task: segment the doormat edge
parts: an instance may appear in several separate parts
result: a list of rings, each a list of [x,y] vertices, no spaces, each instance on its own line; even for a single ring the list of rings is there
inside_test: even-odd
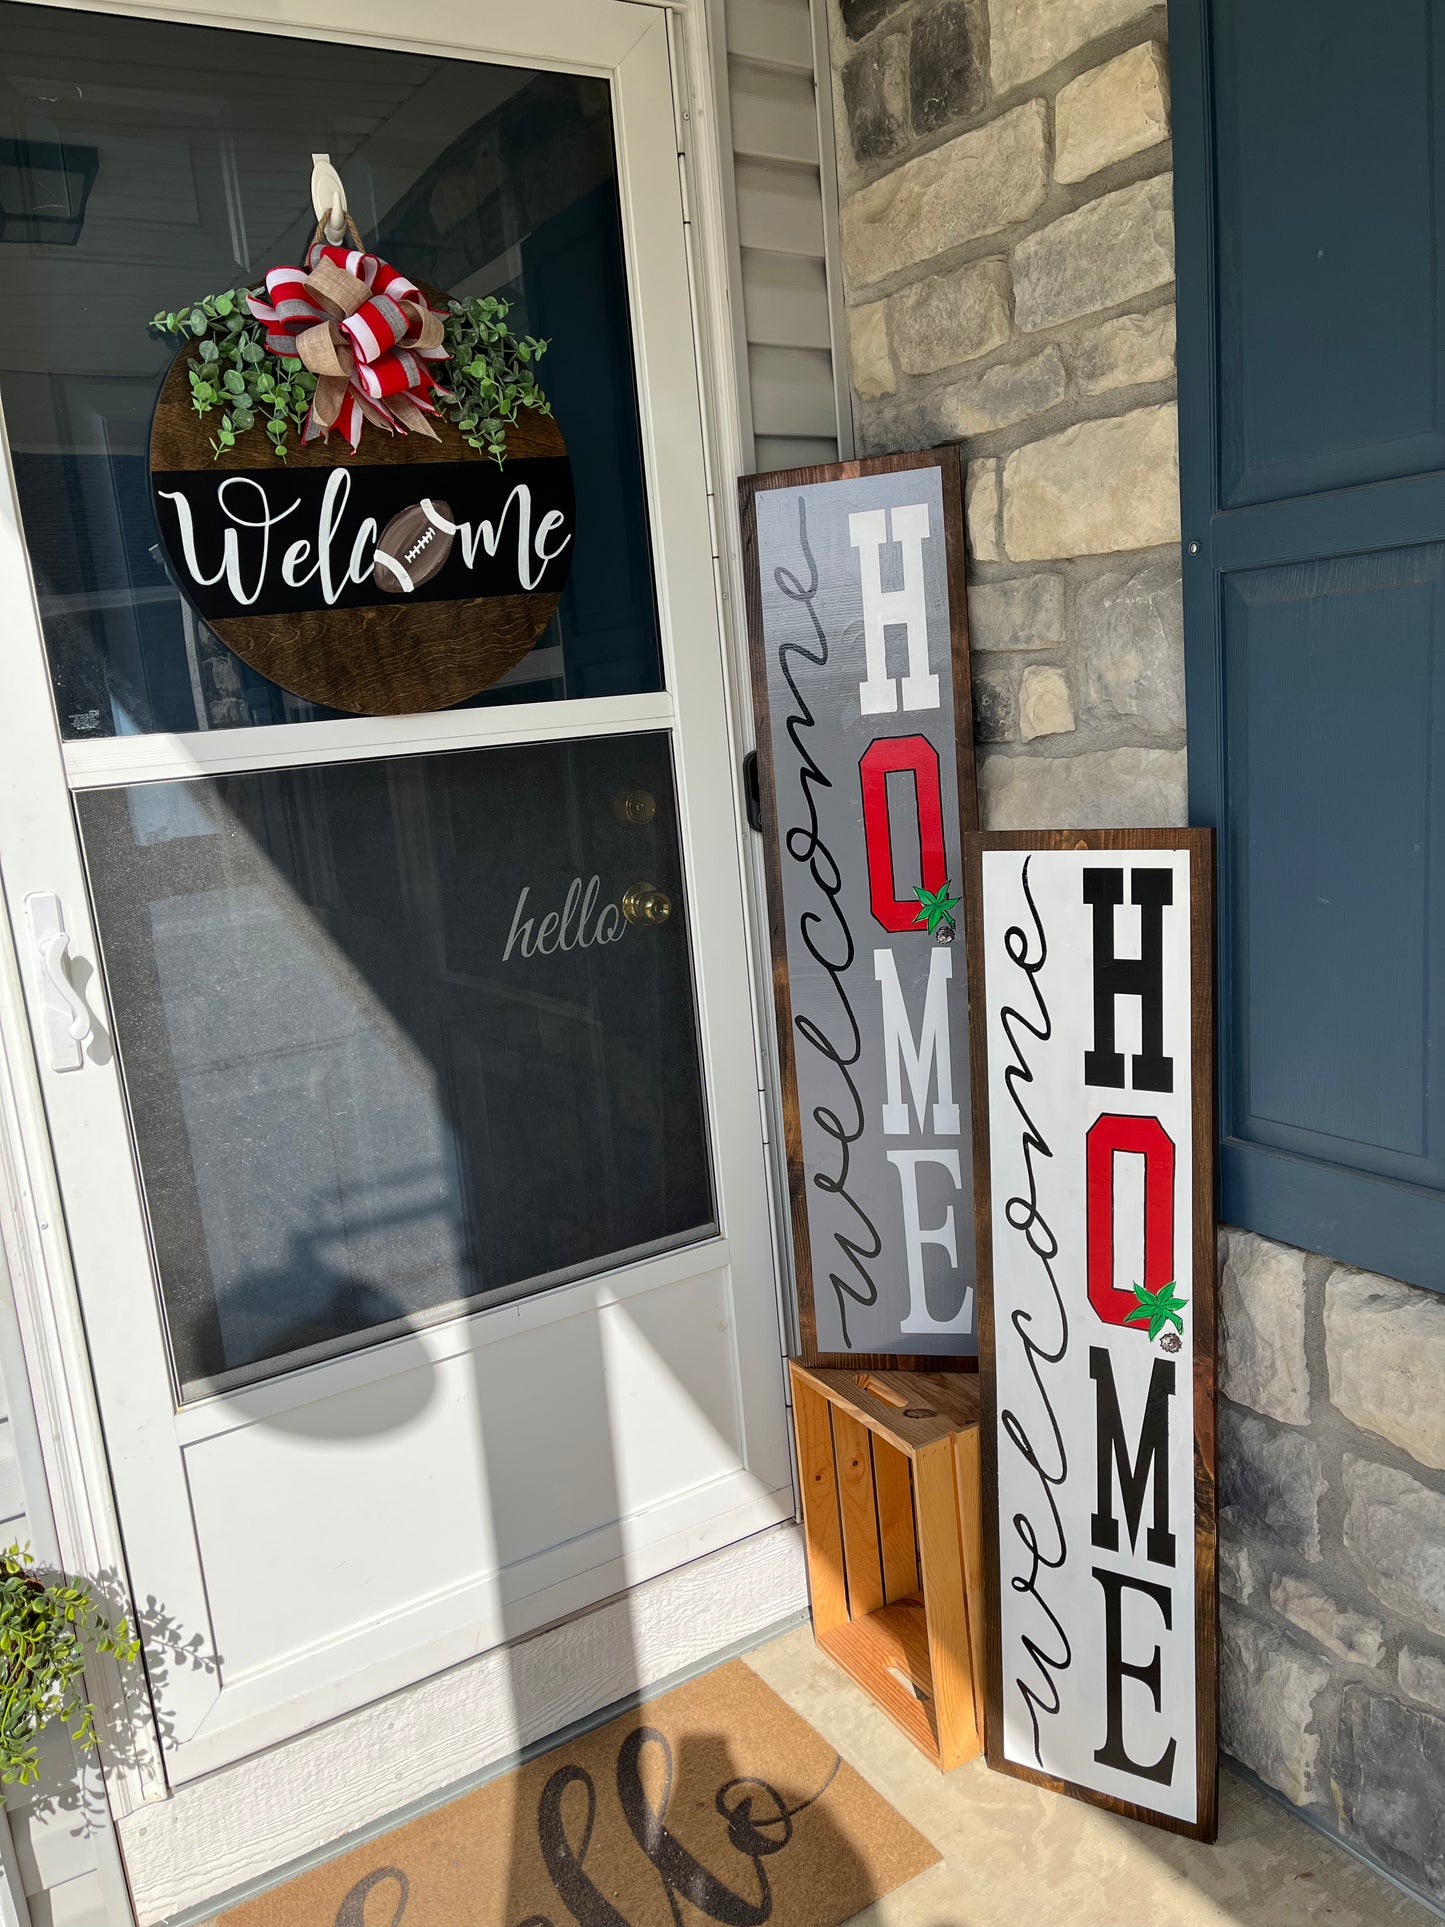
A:
[[[806,1606],[784,1616],[759,1631],[742,1636],[702,1658],[593,1711],[434,1792],[426,1794],[338,1838],[189,1908],[157,1918],[150,1927],[206,1927],[222,1914],[310,1872],[336,1858],[487,1785],[548,1752],[573,1741],[619,1717],[809,1622]]]

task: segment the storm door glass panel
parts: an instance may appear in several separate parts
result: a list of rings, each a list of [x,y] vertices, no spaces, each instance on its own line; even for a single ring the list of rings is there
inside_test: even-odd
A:
[[[649,734],[84,791],[76,799],[178,1380],[186,1397],[329,1355],[459,1310],[501,1302],[710,1235],[715,1224],[669,740]]]
[[[150,415],[172,352],[148,333],[150,317],[212,293],[258,283],[268,266],[301,260],[314,228],[308,203],[312,150],[330,149],[366,243],[412,276],[456,295],[498,295],[512,303],[510,326],[550,341],[539,372],[573,460],[578,512],[571,576],[556,615],[527,658],[469,706],[657,691],[661,673],[624,267],[610,86],[596,78],[0,2],[0,386],[63,732],[70,739],[303,721],[333,714],[283,691],[239,661],[181,601],[164,571],[146,483]]]

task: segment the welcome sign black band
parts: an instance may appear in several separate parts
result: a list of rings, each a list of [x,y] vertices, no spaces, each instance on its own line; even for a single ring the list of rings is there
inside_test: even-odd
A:
[[[186,600],[208,621],[416,603],[558,594],[570,569],[575,503],[571,465],[565,456],[510,458],[502,467],[490,461],[339,465],[318,467],[153,471],[151,478],[156,521],[171,572]],[[376,560],[394,523],[399,533],[396,573]]]

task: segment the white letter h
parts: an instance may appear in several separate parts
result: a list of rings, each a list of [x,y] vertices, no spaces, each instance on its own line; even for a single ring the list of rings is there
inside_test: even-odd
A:
[[[940,701],[938,676],[930,673],[922,544],[930,535],[930,517],[927,503],[850,513],[849,520],[850,544],[858,551],[865,631],[866,679],[859,685],[862,714],[891,714],[899,708],[896,682],[887,673],[885,630],[889,624],[906,627],[908,672],[902,680],[902,707],[906,710],[937,709]],[[885,592],[881,584],[880,548],[891,535],[902,551],[903,588]]]

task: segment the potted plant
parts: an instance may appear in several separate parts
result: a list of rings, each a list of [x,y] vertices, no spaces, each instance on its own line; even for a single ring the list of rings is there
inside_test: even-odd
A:
[[[112,1620],[97,1604],[90,1586],[82,1580],[46,1580],[36,1570],[28,1547],[13,1544],[0,1555],[0,1786],[33,1783],[39,1774],[38,1735],[52,1720],[63,1724],[77,1748],[95,1744],[94,1707],[84,1696],[83,1673],[90,1654],[109,1654],[129,1664],[139,1656],[139,1645],[124,1616]]]

